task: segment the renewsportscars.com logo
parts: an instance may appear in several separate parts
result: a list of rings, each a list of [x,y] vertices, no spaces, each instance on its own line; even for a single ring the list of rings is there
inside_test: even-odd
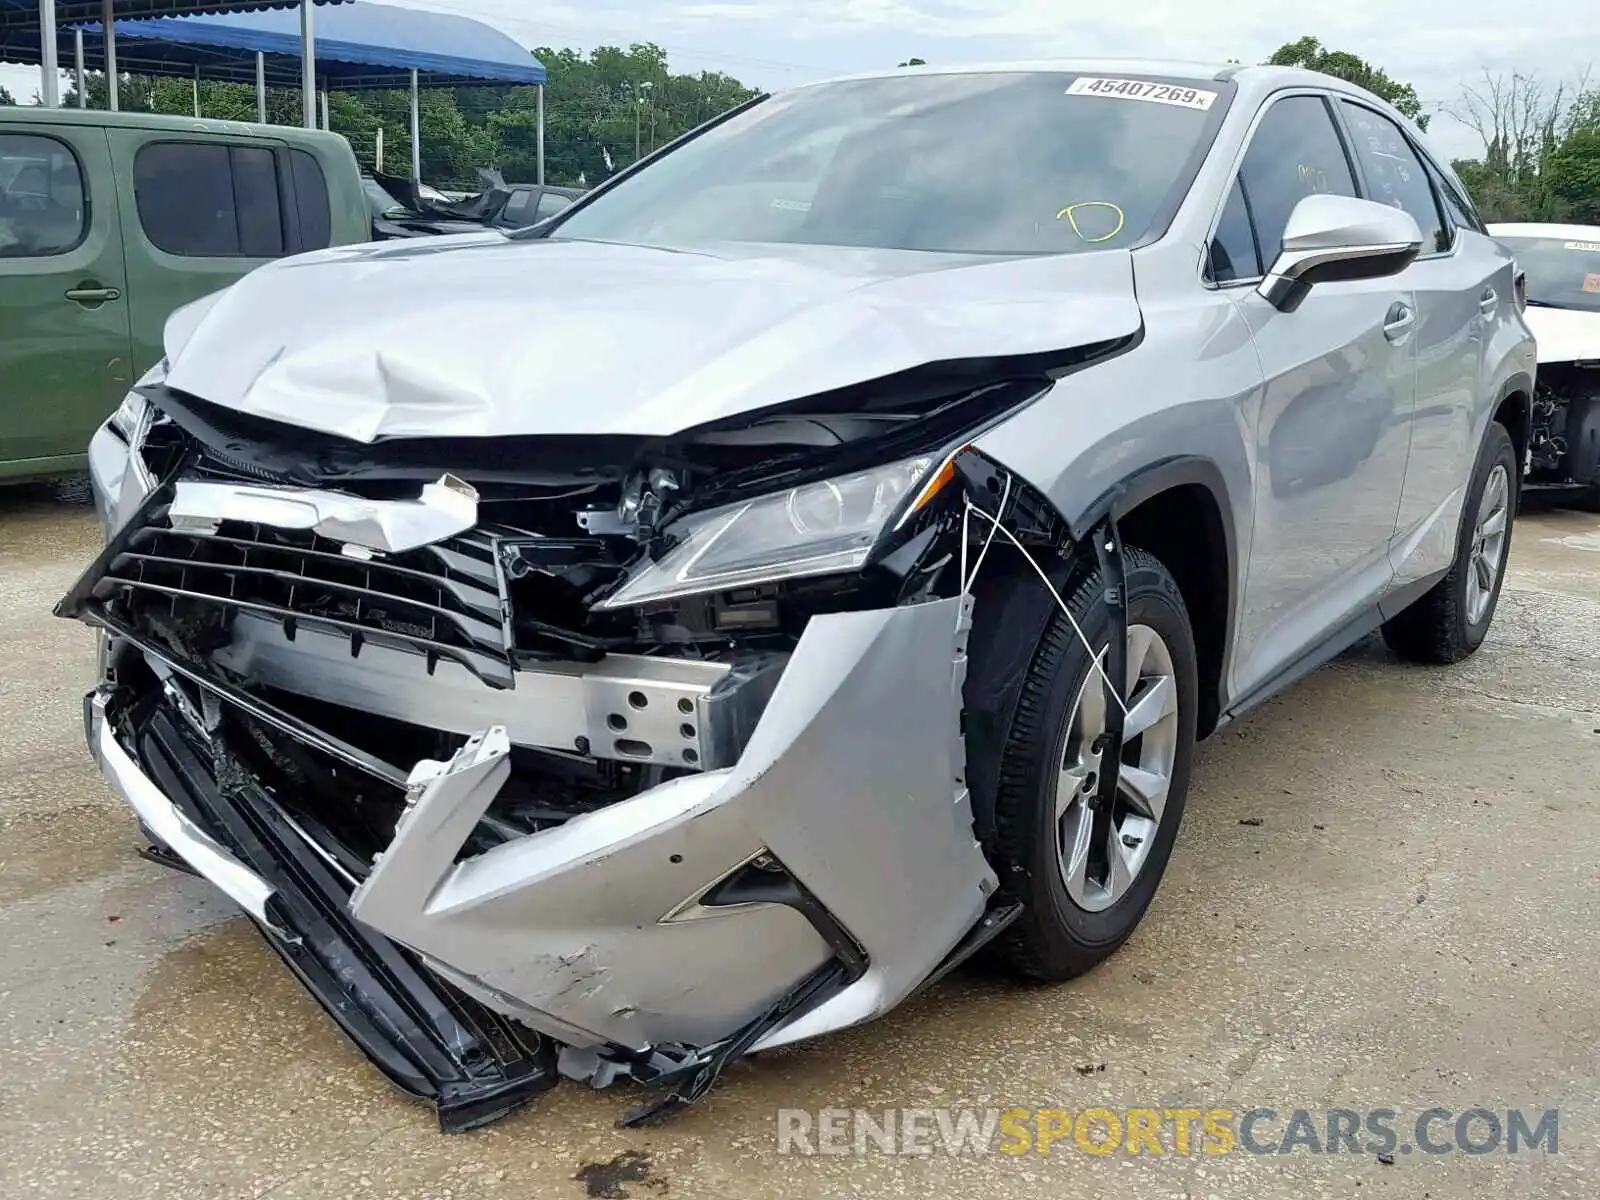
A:
[[[775,1116],[778,1153],[810,1155],[952,1155],[1084,1153],[1094,1155],[1225,1155],[1356,1154],[1386,1159],[1398,1155],[1558,1153],[1559,1110],[1469,1108],[1459,1111],[1437,1106],[1407,1116],[1396,1109],[1269,1109],[1142,1107],[1118,1108],[1095,1106],[1078,1110],[1020,1107],[998,1108],[780,1109]]]

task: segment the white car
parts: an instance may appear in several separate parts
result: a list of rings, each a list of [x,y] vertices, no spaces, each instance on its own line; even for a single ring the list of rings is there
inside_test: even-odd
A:
[[[1506,223],[1487,226],[1491,235],[1511,249],[1527,278],[1526,320],[1537,338],[1538,378],[1529,443],[1526,488],[1566,492],[1582,507],[1600,511],[1600,226],[1530,223]]]

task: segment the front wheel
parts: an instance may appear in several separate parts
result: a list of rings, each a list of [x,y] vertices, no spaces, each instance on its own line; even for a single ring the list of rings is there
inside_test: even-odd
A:
[[[1467,490],[1458,536],[1455,561],[1449,573],[1436,586],[1382,627],[1385,641],[1398,656],[1409,661],[1441,665],[1459,662],[1475,652],[1485,638],[1497,606],[1508,558],[1517,506],[1518,478],[1516,452],[1508,431],[1496,422],[1489,427]]]
[[[1143,550],[1126,551],[1127,630],[1126,679],[1113,681],[1125,707],[1123,753],[1113,761],[1102,743],[1110,697],[1102,672],[1110,654],[1111,618],[1099,572],[1080,581],[1067,603],[1094,652],[1092,657],[1064,614],[1056,613],[1028,669],[1002,757],[996,808],[997,863],[1004,883],[1024,904],[1024,911],[997,948],[1015,970],[1034,979],[1063,980],[1089,970],[1114,952],[1141,921],[1163,875],[1182,816],[1194,749],[1198,687],[1193,633],[1181,593],[1164,565]],[[1098,803],[1100,777],[1109,770],[1118,773],[1115,799],[1108,809]]]

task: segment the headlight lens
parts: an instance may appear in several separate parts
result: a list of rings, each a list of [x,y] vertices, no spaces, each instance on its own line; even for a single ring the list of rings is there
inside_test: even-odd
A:
[[[136,392],[129,392],[109,420],[110,427],[117,432],[132,446],[148,407],[148,402]]]
[[[144,422],[150,407],[147,401],[135,390],[130,390],[107,422],[109,427],[120,434],[134,449],[138,448],[135,443],[142,435]],[[162,382],[166,377],[168,365],[164,358],[141,376],[133,387],[138,388]]]
[[[863,566],[881,530],[938,459],[930,454],[689,516],[673,531],[680,540],[660,561],[644,564],[620,589],[597,606],[603,609],[616,609],[693,594],[796,578],[855,570]]]

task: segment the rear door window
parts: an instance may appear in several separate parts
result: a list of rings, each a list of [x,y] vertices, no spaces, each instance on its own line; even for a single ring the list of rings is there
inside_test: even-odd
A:
[[[269,147],[231,146],[223,143],[162,141],[144,144],[137,152],[134,165],[135,199],[141,227],[156,248],[176,256],[268,258],[284,255],[286,247],[277,155]]]
[[[42,257],[64,253],[78,246],[88,231],[89,209],[81,168],[71,148],[53,137],[29,134],[0,134],[0,258]]]
[[[1403,210],[1413,217],[1422,233],[1425,252],[1442,252],[1449,249],[1453,239],[1444,222],[1428,173],[1401,128],[1391,120],[1376,111],[1349,101],[1340,101],[1353,137],[1355,157],[1360,164],[1371,199]]]
[[[135,199],[142,230],[156,248],[174,255],[206,257],[240,255],[240,244],[231,165],[227,146],[215,143],[153,142],[140,147],[135,159]]]

